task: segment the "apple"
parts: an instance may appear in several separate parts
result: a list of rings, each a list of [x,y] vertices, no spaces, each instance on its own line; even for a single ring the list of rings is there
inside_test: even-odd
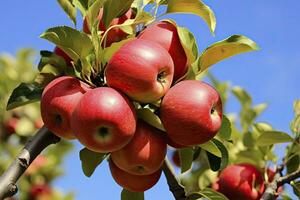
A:
[[[38,155],[27,169],[25,172],[26,175],[31,175],[35,173],[41,168],[47,165],[49,162],[48,158],[43,155],[39,155],[39,157]]]
[[[163,98],[160,109],[160,117],[170,139],[176,143],[187,146],[192,146],[204,143],[208,141],[214,137],[220,128],[222,123],[222,104],[221,99],[217,91],[211,86],[203,82],[192,80],[186,80],[178,83],[171,88]]]
[[[172,152],[172,160],[174,164],[178,167],[182,166],[181,165],[180,159],[179,152],[180,151],[176,150]]]
[[[212,186],[215,190],[223,194],[230,199],[234,199],[253,200],[259,200],[262,195],[264,191],[264,181],[262,173],[252,164],[241,163],[243,164],[234,164],[226,167],[220,174],[217,181]]]
[[[43,120],[39,118],[40,119],[36,119],[34,122],[34,124],[35,128],[39,129],[42,128],[43,124],[44,126]]]
[[[168,145],[172,147],[177,149],[184,148],[188,147],[189,146],[179,144],[175,142],[169,137],[167,135],[167,137],[166,141]]]
[[[169,22],[165,21],[161,21],[153,24],[148,27],[138,35],[138,38],[151,41],[157,43],[167,50],[171,56],[173,60],[174,64],[174,75],[173,82],[174,82],[183,76],[184,76],[188,69],[188,62],[186,54],[183,47],[182,46],[179,37],[176,26],[173,24]]]
[[[58,136],[68,139],[74,139],[73,131],[71,129],[70,122],[71,116],[73,112],[79,101],[85,92],[90,89],[88,85],[77,79],[73,77],[69,76],[62,76],[51,81],[45,88],[42,94],[41,101],[41,115],[44,123],[47,128],[52,132]]]
[[[8,135],[15,133],[16,129],[19,119],[15,117],[12,117],[10,118],[4,122],[4,128],[7,134],[10,134]]]
[[[45,183],[43,184],[36,184],[32,186],[31,187],[29,192],[30,198],[30,199],[35,200],[43,199],[44,200],[50,200],[51,198],[50,199],[52,192],[52,190],[50,186]]]
[[[149,189],[155,185],[158,181],[160,178],[162,172],[162,168],[157,171],[149,175],[134,175],[126,172],[122,170],[115,165],[111,159],[110,158],[109,165],[110,169],[113,179],[122,187],[130,191],[135,192],[143,192]]]
[[[165,133],[151,126],[143,121],[139,120],[137,124],[136,131],[133,138],[126,146],[119,150],[111,153],[111,158],[116,165],[121,169],[131,174],[138,175],[148,175],[153,173],[159,169],[162,165],[166,156],[167,146],[164,136]]]
[[[71,61],[74,61],[69,57],[71,56],[69,56],[61,49],[57,46],[54,48],[54,53],[57,55],[62,57],[65,61],[68,66],[72,66]]]
[[[111,46],[112,43],[120,41],[124,39],[128,36],[128,34],[120,29],[121,28],[115,27],[117,28],[112,28],[107,35],[105,48]],[[134,10],[130,9],[128,11],[119,17],[118,18],[114,18],[109,26],[110,27],[115,25],[122,24],[128,19],[133,19],[135,16]],[[100,20],[99,25],[99,30],[104,32],[107,30],[102,19],[103,15],[103,8],[101,8],[99,12],[98,19]],[[83,31],[88,34],[91,34],[88,24],[87,18],[84,19],[83,27]]]
[[[129,101],[127,97],[116,90],[108,87],[99,87],[89,91],[82,97],[72,116],[71,123],[72,130],[80,142],[89,149],[96,152],[106,153],[116,151],[120,149],[130,142],[134,135],[136,127],[136,115],[133,104]]]
[[[147,40],[137,39],[130,41],[124,45],[113,55],[108,64],[105,71],[106,80],[108,85],[125,93],[132,99],[144,103],[150,103],[159,100],[169,89],[172,83],[174,66],[173,67],[173,62],[171,57],[167,51],[159,45]]]

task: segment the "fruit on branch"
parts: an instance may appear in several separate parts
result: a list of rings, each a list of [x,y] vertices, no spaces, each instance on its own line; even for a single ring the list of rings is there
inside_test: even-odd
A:
[[[65,61],[68,66],[72,66],[71,61],[73,61],[64,51],[57,46],[54,48],[54,53],[57,55],[62,57]]]
[[[162,165],[164,161],[166,154],[167,149],[167,145],[163,135],[166,134],[161,131],[151,126],[143,121],[139,120],[137,124],[136,130],[135,134],[133,138],[126,146],[119,150],[111,153],[111,158],[116,165],[121,169],[131,174],[138,175],[148,175],[153,173],[159,169]]]
[[[80,142],[90,150],[103,153],[115,151],[120,149],[130,142],[134,135],[136,127],[136,115],[133,104],[129,101],[127,97],[116,90],[108,87],[99,87],[87,92],[80,101],[73,114],[71,121],[72,130]]]
[[[129,35],[121,29],[117,27],[116,28],[112,28],[107,34],[105,47],[109,47],[112,43],[120,41],[124,39]],[[116,25],[123,24],[126,20],[131,19],[133,19],[135,16],[135,12],[131,9],[128,10],[128,11],[119,17],[118,18],[114,18],[110,24],[109,27]],[[107,26],[106,28],[102,19],[103,15],[103,8],[101,8],[99,12],[98,19],[99,21],[100,19],[99,26],[99,30],[105,32],[108,28]],[[88,34],[91,34],[88,24],[87,18],[84,19],[83,27],[83,31]]]
[[[19,119],[15,117],[12,117],[8,119],[9,120],[4,121],[4,128],[7,134],[10,134],[8,135],[15,133],[16,129]]]
[[[47,165],[49,162],[48,158],[43,155],[39,155],[39,157],[38,155],[27,169],[25,172],[26,175],[30,175],[32,174],[37,173],[38,170],[43,167]]]
[[[159,21],[161,22],[157,22],[152,25],[148,27],[143,31],[142,31],[138,37],[138,38],[148,40],[157,43],[167,50],[171,56],[173,60],[174,64],[174,76],[173,80],[174,82],[184,75],[187,71],[188,67],[188,63],[186,54],[183,47],[182,46],[179,37],[176,26],[173,24],[169,22],[165,21]]]
[[[168,138],[166,140],[168,145],[172,147],[177,149],[184,148],[188,147],[189,146],[179,144],[173,141],[170,137],[166,136]]]
[[[126,172],[122,170],[115,165],[111,159],[110,158],[109,165],[112,176],[117,183],[122,187],[130,191],[135,192],[142,192],[147,190],[154,186],[158,181],[161,175],[162,169],[160,169],[157,171],[151,174],[147,175],[133,175]]]
[[[219,174],[218,180],[214,183],[212,187],[217,191],[223,194],[230,199],[256,200],[258,200],[262,195],[264,191],[264,181],[262,173],[252,164],[235,164],[227,167]]]
[[[105,74],[108,85],[121,91],[128,95],[132,99],[143,103],[147,103],[156,101],[166,94],[172,83],[173,73],[174,68],[172,58],[166,50],[157,44],[147,40],[135,39],[122,46],[113,56],[110,60],[106,68]]]
[[[35,128],[39,129],[42,128],[42,127],[44,124],[42,119],[38,119],[34,121],[34,124]]]
[[[68,139],[74,139],[70,124],[71,116],[74,110],[84,93],[90,89],[88,85],[77,79],[73,77],[67,76],[62,76],[51,81],[45,88],[42,94],[41,101],[41,115],[44,123],[49,130],[58,136]]]
[[[180,159],[179,152],[180,151],[176,150],[172,152],[172,160],[174,164],[178,167],[182,166],[181,165]]]
[[[42,200],[46,199],[48,200],[52,199],[50,198],[52,193],[52,190],[49,185],[45,184],[35,184],[37,185],[33,185],[30,189],[29,193],[30,197],[30,199],[35,200],[44,199]]]
[[[211,86],[203,82],[192,80],[185,80],[174,85],[166,94],[162,101],[160,111],[160,117],[170,139],[176,143],[187,146],[192,146],[204,143],[208,141],[214,137],[220,128],[222,123],[222,104],[221,99],[217,91]]]

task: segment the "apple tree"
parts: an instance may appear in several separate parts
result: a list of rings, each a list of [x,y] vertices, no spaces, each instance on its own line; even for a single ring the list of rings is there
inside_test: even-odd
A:
[[[233,35],[211,45],[200,53],[198,49],[196,39],[191,31],[176,24],[174,20],[168,19],[168,14],[185,13],[192,14],[204,20],[213,35],[216,25],[216,19],[213,10],[201,0],[87,0],[58,0],[60,5],[77,28],[78,21],[76,17],[78,10],[83,17],[82,30],[66,26],[51,27],[39,36],[56,45],[54,51],[42,51],[37,74],[33,80],[22,83],[14,89],[7,103],[7,109],[11,110],[36,101],[41,101],[40,110],[44,125],[26,145],[17,158],[3,174],[0,180],[0,198],[12,196],[16,191],[16,182],[36,156],[50,144],[77,138],[84,147],[79,153],[84,174],[89,177],[104,159],[108,161],[113,180],[124,188],[121,194],[121,199],[144,199],[144,192],[154,186],[163,172],[174,198],[178,200],[185,199],[274,199],[280,196],[285,199],[291,199],[282,186],[289,184],[293,187],[295,195],[299,195],[299,185],[296,180],[299,176],[299,101],[294,102],[295,119],[291,124],[291,134],[276,130],[268,123],[257,122],[256,118],[265,110],[266,104],[253,105],[251,97],[246,91],[239,87],[232,87],[227,83],[220,82],[208,72],[210,67],[223,60],[238,54],[258,50],[257,44],[246,36],[240,35]],[[233,94],[241,104],[241,112],[237,115],[225,112],[227,96]],[[166,155],[168,149],[175,152],[177,163],[181,172],[179,176],[174,173],[173,166]],[[285,158],[278,158],[274,152],[274,146],[279,143],[288,143]],[[205,83],[202,77],[208,77],[212,85]],[[61,142],[54,146],[62,146]]]

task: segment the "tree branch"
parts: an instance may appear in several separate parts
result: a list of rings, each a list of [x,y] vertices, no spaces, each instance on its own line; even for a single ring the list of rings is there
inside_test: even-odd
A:
[[[289,184],[292,181],[300,177],[300,168],[297,170],[285,176],[281,176],[281,173],[283,169],[283,166],[279,166],[279,168],[275,171],[277,171],[272,182],[269,184],[260,200],[274,200],[278,196],[277,189],[281,186],[287,183]]]
[[[52,144],[58,143],[60,140],[60,138],[53,134],[44,126],[31,138],[26,142],[25,146],[17,157],[11,164],[7,170],[1,175],[0,180],[0,200],[1,200],[7,197],[10,197],[17,193],[18,189],[16,183],[21,176],[30,165],[35,158],[47,147]]]
[[[179,184],[179,182],[176,177],[175,173],[172,166],[171,165],[168,159],[169,158],[165,158],[165,160],[163,166],[163,171],[167,180],[168,186],[169,186],[169,190],[173,193],[173,197],[174,196],[176,200],[185,200],[186,198],[185,191],[183,186]]]

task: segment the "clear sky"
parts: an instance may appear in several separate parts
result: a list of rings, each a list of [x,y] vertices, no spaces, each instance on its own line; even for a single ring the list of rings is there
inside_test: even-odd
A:
[[[171,16],[175,18],[179,25],[188,27],[195,34],[200,50],[217,41],[225,38],[233,34],[243,34],[251,38],[259,44],[261,51],[249,53],[232,58],[215,65],[211,71],[221,80],[230,80],[233,85],[238,85],[244,88],[252,95],[254,103],[268,102],[269,107],[258,120],[270,122],[277,130],[289,131],[289,123],[293,117],[292,104],[295,99],[300,98],[300,53],[299,44],[300,28],[299,24],[300,16],[300,0],[243,0],[209,1],[205,1],[215,12],[217,19],[216,37],[212,37],[207,27],[201,19],[195,16],[185,15]],[[21,47],[31,47],[37,50],[47,49],[52,50],[54,46],[38,36],[49,27],[60,25],[72,25],[55,1],[45,0],[41,1],[3,1],[0,5],[0,52],[8,52],[13,54]],[[91,178],[86,178],[81,171],[81,164],[77,152],[83,147],[76,142],[76,150],[72,152],[65,162],[66,172],[64,177],[55,182],[55,186],[64,190],[75,190],[77,199],[82,200],[93,197],[93,199],[110,199],[115,200],[119,199],[121,188],[115,184],[111,177],[105,162],[99,167]],[[146,199],[159,200],[173,199],[168,190],[164,176],[162,176],[159,183],[152,189],[146,192]],[[232,97],[228,109],[230,111],[235,111],[239,108]]]

